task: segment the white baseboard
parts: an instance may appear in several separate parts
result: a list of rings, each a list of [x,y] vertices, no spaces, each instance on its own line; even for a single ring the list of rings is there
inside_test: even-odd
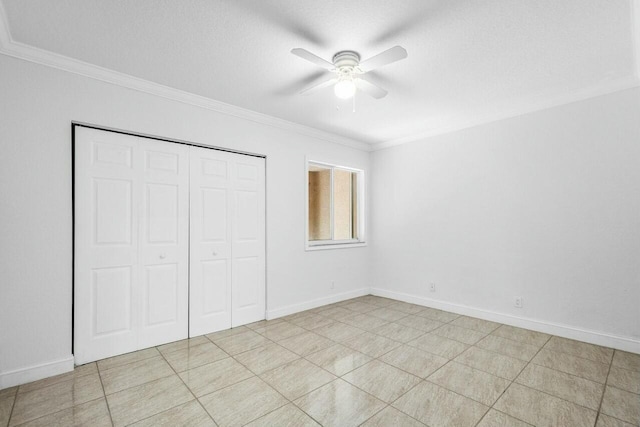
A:
[[[74,369],[74,359],[72,355],[58,360],[57,360],[15,370],[7,372],[0,373],[0,389],[2,389],[18,385],[69,372]]]
[[[613,335],[597,331],[583,329],[572,326],[510,315],[463,305],[450,303],[431,299],[409,294],[396,292],[372,287],[370,294],[384,297],[469,316],[550,334],[612,348],[635,353],[640,353],[640,341],[631,338]]]
[[[267,319],[270,320],[307,310],[357,297],[370,294],[370,288],[363,288],[356,290],[328,296],[301,303],[291,305],[267,311]]]

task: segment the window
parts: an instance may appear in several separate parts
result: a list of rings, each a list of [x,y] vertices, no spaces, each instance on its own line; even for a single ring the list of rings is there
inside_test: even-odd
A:
[[[308,162],[307,167],[308,202],[307,209],[307,249],[326,249],[364,244],[363,202],[364,186],[364,171],[316,162]]]

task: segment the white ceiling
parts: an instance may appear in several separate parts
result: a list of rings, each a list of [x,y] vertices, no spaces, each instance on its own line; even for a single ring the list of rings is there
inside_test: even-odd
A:
[[[11,40],[181,90],[324,131],[381,146],[478,123],[637,84],[636,55],[639,36],[631,0],[365,0],[135,0],[2,0]],[[380,101],[358,94],[355,114],[351,110],[351,101],[339,101],[330,89],[306,97],[296,92],[323,76],[323,70],[289,53],[293,47],[302,47],[330,60],[335,52],[351,48],[367,58],[395,45],[403,45],[410,57],[371,73],[370,79],[389,90],[389,95]]]

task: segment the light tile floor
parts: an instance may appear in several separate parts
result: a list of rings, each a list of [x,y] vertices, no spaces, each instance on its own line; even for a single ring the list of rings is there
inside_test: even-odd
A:
[[[54,425],[121,426],[319,426],[480,426],[574,426],[621,427],[640,426],[640,356],[567,339],[374,296],[365,296],[288,316],[123,355],[78,367],[73,372],[0,391],[0,425],[50,426]]]

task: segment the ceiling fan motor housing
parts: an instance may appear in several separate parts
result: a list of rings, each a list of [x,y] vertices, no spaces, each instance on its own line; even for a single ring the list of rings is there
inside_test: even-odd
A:
[[[359,71],[357,68],[359,64],[360,60],[360,56],[357,52],[351,51],[342,51],[335,54],[333,58],[333,63],[336,68],[336,72],[338,73],[339,77],[351,77],[354,73],[358,73]]]

